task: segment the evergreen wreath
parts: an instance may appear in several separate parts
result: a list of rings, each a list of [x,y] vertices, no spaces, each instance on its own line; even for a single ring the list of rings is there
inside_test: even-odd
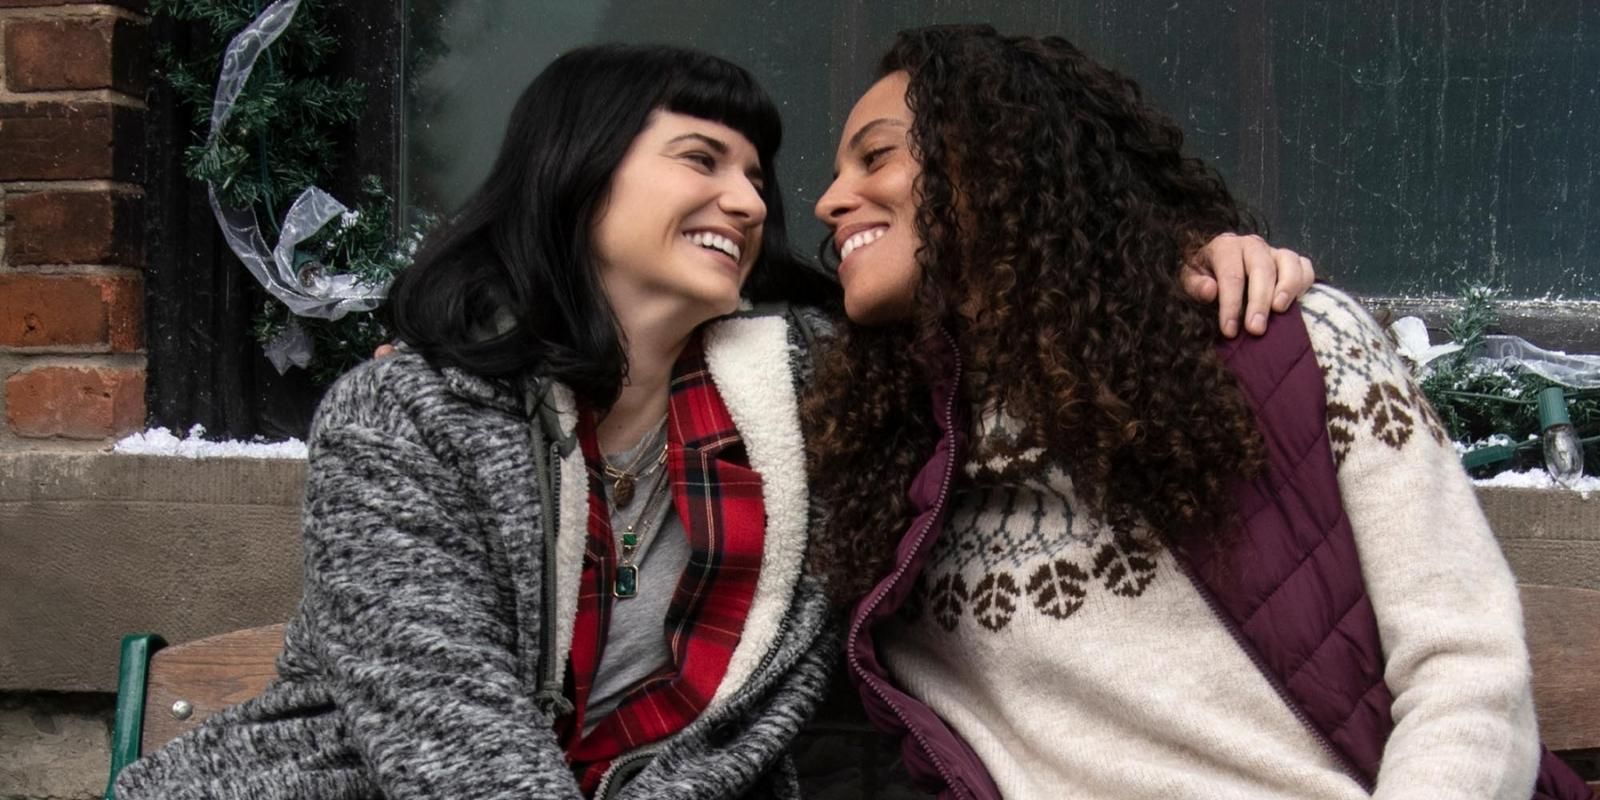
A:
[[[295,197],[307,187],[331,182],[351,126],[361,115],[365,90],[363,82],[331,74],[328,62],[340,43],[327,22],[325,0],[303,0],[287,30],[267,51],[251,75],[213,147],[206,144],[216,78],[227,41],[252,22],[265,4],[257,0],[150,0],[151,13],[189,24],[203,42],[193,57],[178,57],[169,44],[157,49],[158,76],[171,85],[181,104],[192,112],[193,141],[184,154],[185,175],[214,187],[219,198],[234,208],[255,208],[269,238],[276,239],[278,220]],[[393,235],[394,202],[380,180],[370,175],[362,179],[361,196],[348,213],[299,245],[295,266],[353,275],[365,282],[385,284],[405,265],[421,238],[422,224],[411,226],[398,238]],[[252,332],[264,347],[298,326],[314,345],[313,356],[304,366],[318,383],[328,383],[347,369],[371,357],[372,349],[392,337],[374,312],[351,312],[336,320],[300,317],[269,294],[253,323]]]

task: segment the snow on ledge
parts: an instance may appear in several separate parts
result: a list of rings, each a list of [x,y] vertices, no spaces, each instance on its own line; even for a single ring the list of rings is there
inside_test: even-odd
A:
[[[1489,478],[1472,480],[1476,487],[1532,488],[1575,491],[1587,497],[1590,492],[1600,491],[1600,477],[1583,475],[1563,485],[1555,482],[1546,471],[1539,469],[1532,469],[1527,471],[1517,472],[1508,471],[1499,473]]]
[[[202,438],[205,432],[204,426],[196,424],[180,439],[166,428],[160,427],[127,436],[114,444],[113,453],[181,457],[194,459],[207,458],[302,459],[308,457],[305,442],[295,439],[279,442],[208,441]]]
[[[306,443],[296,439],[274,442],[207,441],[203,437],[206,429],[195,424],[181,440],[166,428],[160,427],[127,436],[114,444],[113,453],[196,458],[306,459],[307,455]],[[1490,478],[1473,480],[1474,486],[1571,490],[1587,495],[1600,490],[1600,477],[1584,475],[1564,486],[1556,484],[1544,470],[1535,469],[1521,472],[1502,472]]]

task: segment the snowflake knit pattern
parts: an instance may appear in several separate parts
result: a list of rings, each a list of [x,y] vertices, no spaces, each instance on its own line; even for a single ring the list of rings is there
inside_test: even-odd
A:
[[[1139,598],[1156,578],[1159,541],[1147,529],[1119,533],[1083,510],[1070,478],[1060,466],[1045,462],[1042,449],[1020,446],[1017,422],[1001,413],[986,411],[978,414],[972,454],[963,468],[971,488],[961,495],[906,612],[911,619],[927,612],[944,631],[952,631],[966,615],[985,630],[1000,631],[1019,613],[1035,613],[1064,620],[1080,610],[1091,593],[1100,592],[1127,599]],[[1319,287],[1301,307],[1327,387],[1330,435],[1336,462],[1341,464],[1359,435],[1398,451],[1418,435],[1442,445],[1448,441],[1446,432],[1383,331],[1355,301],[1342,293]]]
[[[1368,797],[1295,716],[1154,534],[1141,526],[1119,533],[1081,503],[1065,471],[1019,443],[1011,419],[977,413],[966,478],[911,600],[881,641],[882,655],[894,678],[948,722],[972,746],[1006,797],[1065,796],[1133,800],[1179,797],[1358,800]],[[1387,659],[1386,678],[1396,697],[1396,731],[1388,743],[1374,798],[1527,798],[1538,753],[1515,585],[1444,432],[1378,325],[1349,296],[1317,286],[1300,301],[1315,358],[1324,373],[1328,418],[1340,487]]]

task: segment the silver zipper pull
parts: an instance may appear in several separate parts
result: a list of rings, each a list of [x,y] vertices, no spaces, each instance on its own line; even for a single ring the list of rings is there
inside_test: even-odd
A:
[[[548,715],[551,720],[556,720],[571,714],[575,710],[571,701],[558,689],[551,689],[547,688],[537,692],[534,699],[536,707]]]

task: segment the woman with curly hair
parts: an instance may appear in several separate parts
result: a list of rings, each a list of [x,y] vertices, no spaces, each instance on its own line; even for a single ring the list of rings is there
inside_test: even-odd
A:
[[[845,125],[832,186],[816,205],[838,263],[850,325],[823,357],[802,413],[810,428],[817,492],[830,517],[812,556],[839,597],[858,597],[849,619],[846,660],[873,722],[902,738],[905,761],[921,785],[953,797],[1213,798],[1529,798],[1589,796],[1581,781],[1538,747],[1516,587],[1447,439],[1379,328],[1346,294],[1315,287],[1261,339],[1215,340],[1207,310],[1184,294],[1177,266],[1206,239],[1252,226],[1213,169],[1181,153],[1181,131],[1142,102],[1138,86],[1058,38],[1006,37],[977,25],[903,31]]]

